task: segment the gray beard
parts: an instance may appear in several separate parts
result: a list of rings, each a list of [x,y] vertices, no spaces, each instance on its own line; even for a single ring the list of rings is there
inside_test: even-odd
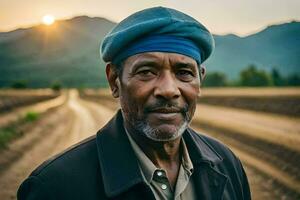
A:
[[[182,113],[184,118],[184,120],[181,124],[177,125],[171,133],[165,133],[161,130],[157,128],[152,127],[146,120],[147,119],[139,119],[133,118],[130,116],[135,116],[129,112],[131,111],[125,110],[121,107],[121,110],[124,120],[126,120],[130,125],[133,129],[143,136],[145,136],[150,139],[154,141],[161,142],[165,142],[174,140],[182,135],[188,127],[191,120],[192,116],[190,116],[188,112],[186,112]]]
[[[181,125],[176,127],[176,128],[172,134],[167,134],[167,135],[163,133],[158,129],[152,127],[147,123],[140,121],[135,122],[134,126],[137,131],[145,136],[150,139],[154,141],[161,142],[171,141],[176,139],[180,137],[188,127],[189,123],[185,120]]]

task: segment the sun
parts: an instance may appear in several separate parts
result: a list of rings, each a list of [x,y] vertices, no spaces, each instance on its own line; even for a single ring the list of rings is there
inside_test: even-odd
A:
[[[42,20],[45,25],[51,25],[55,22],[55,18],[51,15],[47,15],[43,16],[43,19]]]

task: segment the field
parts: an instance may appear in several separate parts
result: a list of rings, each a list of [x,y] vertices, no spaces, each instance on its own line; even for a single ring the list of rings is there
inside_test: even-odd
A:
[[[191,126],[199,132],[215,138],[223,142],[232,149],[244,164],[249,180],[254,200],[273,199],[300,199],[300,167],[299,163],[300,157],[300,88],[264,88],[256,89],[252,88],[240,89],[229,88],[227,89],[204,89],[199,99],[199,103],[194,117]],[[38,91],[0,91],[0,103],[6,107],[10,105],[9,109],[0,110],[0,140],[4,140],[0,146],[0,200],[16,199],[16,190],[23,179],[28,176],[30,172],[44,160],[73,144],[93,134],[111,118],[119,107],[117,100],[111,97],[109,90],[68,90],[57,93],[47,90]],[[4,135],[9,135],[10,139],[2,139]]]
[[[203,103],[213,105],[230,107],[237,108],[247,109],[261,112],[278,113],[276,114],[290,115],[300,117],[300,93],[299,89],[295,88],[283,88],[279,89],[273,88],[255,88],[257,89],[250,88],[236,89],[228,88],[226,89],[210,89],[204,90],[201,98],[199,98],[199,103]]]
[[[7,112],[8,112],[18,107],[33,104],[42,101],[54,98],[58,96],[59,96],[59,92],[55,92],[51,90],[4,90],[0,90],[0,113]]]

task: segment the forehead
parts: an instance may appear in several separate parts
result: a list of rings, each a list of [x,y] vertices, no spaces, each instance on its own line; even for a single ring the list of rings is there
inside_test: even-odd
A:
[[[163,66],[175,66],[179,64],[182,64],[197,68],[197,63],[193,58],[180,54],[176,53],[162,52],[144,52],[146,53],[141,53],[128,57],[124,62],[124,67],[131,67],[141,63],[151,63]]]

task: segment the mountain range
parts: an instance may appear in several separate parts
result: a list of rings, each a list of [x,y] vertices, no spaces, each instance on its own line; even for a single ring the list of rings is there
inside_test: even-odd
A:
[[[40,25],[24,29],[19,29],[8,32],[0,32],[0,87],[10,87],[14,82],[22,80],[26,81],[29,87],[48,87],[55,82],[59,82],[68,87],[102,87],[107,86],[105,75],[105,65],[100,58],[99,47],[102,39],[115,25],[115,23],[104,18],[94,17],[81,16],[66,20],[62,20],[56,21],[52,26]],[[229,79],[236,79],[241,71],[250,64],[254,64],[259,68],[268,71],[275,67],[283,75],[288,75],[293,73],[300,74],[300,22],[293,21],[291,22],[269,26],[259,32],[243,37],[232,34],[226,35],[214,35],[216,47],[212,56],[205,62],[208,72],[213,72],[218,71],[226,74]]]

